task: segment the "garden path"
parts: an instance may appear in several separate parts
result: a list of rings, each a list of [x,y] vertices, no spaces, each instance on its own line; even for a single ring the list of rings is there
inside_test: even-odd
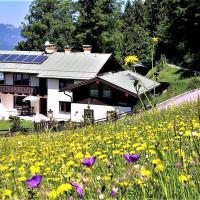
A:
[[[198,95],[200,98],[200,88],[198,89],[197,89],[187,92],[184,93],[174,97],[157,105],[158,110],[164,109],[168,109],[166,108],[176,105],[178,105],[185,102],[193,101],[198,99]]]

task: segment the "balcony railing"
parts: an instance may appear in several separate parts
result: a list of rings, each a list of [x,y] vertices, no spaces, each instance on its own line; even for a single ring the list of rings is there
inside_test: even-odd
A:
[[[9,85],[0,85],[0,92],[4,93],[19,94],[35,95],[39,95],[43,96],[47,94],[47,91],[46,90],[42,90],[38,87],[27,86],[23,86]]]

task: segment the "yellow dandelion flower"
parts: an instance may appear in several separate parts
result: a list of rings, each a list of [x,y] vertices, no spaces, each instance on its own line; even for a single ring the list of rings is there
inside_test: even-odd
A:
[[[104,176],[103,179],[105,181],[109,181],[111,177],[109,176]]]
[[[126,181],[122,181],[124,182],[120,182],[119,185],[122,187],[130,187],[130,183]]]
[[[62,194],[67,191],[71,190],[72,188],[71,184],[67,183],[65,184],[60,184],[62,185],[58,186],[57,191],[58,194]]]
[[[160,159],[155,159],[151,161],[153,165],[154,163],[156,165],[161,163]]]
[[[31,166],[30,169],[32,175],[36,174],[40,172],[40,167],[38,166]]]
[[[56,199],[58,195],[59,197],[59,194],[55,191],[57,190],[53,190],[48,193],[48,197],[51,199]]]
[[[164,170],[164,166],[160,163],[161,164],[157,164],[155,168],[155,172],[159,172]]]
[[[181,174],[178,178],[178,179],[181,183],[185,183],[185,182],[189,181],[190,177],[191,176]]]
[[[8,169],[8,167],[6,166],[0,166],[0,171],[4,171]]]
[[[12,175],[9,173],[7,173],[3,176],[6,178],[10,177]]]
[[[138,63],[139,62],[139,58],[135,55],[130,55],[132,56],[128,56],[124,59],[125,65],[133,64],[133,65]]]
[[[76,159],[82,159],[84,156],[82,152],[78,152],[74,157]]]
[[[151,172],[149,170],[141,169],[140,172],[141,176],[148,178],[151,176]]]
[[[135,182],[137,185],[141,185],[145,182],[139,179],[136,179]]]
[[[75,164],[75,162],[71,160],[67,162],[66,165],[69,166],[74,166]]]
[[[23,177],[19,177],[17,180],[20,182],[22,182],[28,179],[24,176],[21,176]]]
[[[120,154],[120,150],[114,150],[111,152],[115,155],[116,155]]]
[[[4,189],[2,192],[2,195],[3,199],[10,198],[11,198],[12,192],[12,191],[8,189]]]

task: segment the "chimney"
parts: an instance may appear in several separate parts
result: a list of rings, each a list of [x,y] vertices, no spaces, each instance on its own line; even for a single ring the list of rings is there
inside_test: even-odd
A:
[[[48,41],[46,41],[44,47],[45,45],[45,50],[46,54],[52,54],[57,51],[57,50],[56,46]]]
[[[91,45],[83,45],[84,54],[85,53],[91,53],[92,47]]]
[[[64,51],[67,55],[67,53],[71,53],[71,49],[70,46],[66,45],[68,46],[64,46]]]

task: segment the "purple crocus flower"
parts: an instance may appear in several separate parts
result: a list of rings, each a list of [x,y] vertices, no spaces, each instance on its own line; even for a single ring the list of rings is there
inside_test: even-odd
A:
[[[71,185],[74,187],[80,198],[81,199],[83,199],[83,192],[82,188],[79,184],[72,182],[71,181]]]
[[[182,167],[182,163],[177,162],[175,165],[176,168],[181,168]]]
[[[137,161],[140,157],[138,154],[132,154],[134,155],[128,154],[124,154],[124,158],[130,163],[133,163]]]
[[[113,188],[111,192],[112,199],[113,198],[115,198],[118,190],[118,188]]]
[[[89,167],[92,167],[96,159],[96,157],[92,157],[90,158],[84,158],[83,163],[82,161],[82,165]]]
[[[42,176],[41,175],[37,175],[35,176],[34,176],[30,179],[26,181],[26,182],[30,188],[34,188],[38,187],[42,180]]]

